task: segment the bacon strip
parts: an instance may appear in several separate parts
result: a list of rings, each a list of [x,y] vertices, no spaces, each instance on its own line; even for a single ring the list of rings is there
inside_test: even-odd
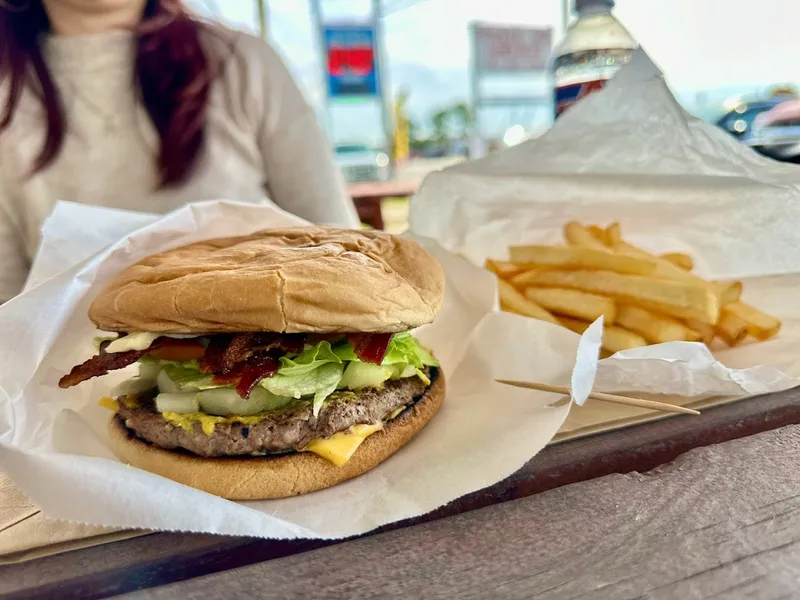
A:
[[[261,355],[246,363],[241,370],[239,374],[239,380],[236,386],[237,393],[243,398],[247,399],[255,387],[261,380],[274,376],[280,368],[280,363],[278,359],[271,356]]]
[[[372,334],[352,333],[347,335],[347,339],[353,348],[356,355],[362,362],[370,363],[380,365],[382,362],[388,350],[393,334]]]
[[[283,353],[299,353],[303,351],[305,340],[305,336],[301,334],[254,333],[236,334],[225,350],[222,357],[221,371],[225,372],[235,368],[237,364],[248,361],[251,357],[257,354],[278,350]]]
[[[80,365],[74,367],[69,374],[64,376],[59,381],[59,388],[69,388],[91,378],[106,375],[111,371],[123,368],[132,364],[147,353],[149,350],[139,351],[131,351],[119,353],[106,353],[105,349],[110,342],[106,341],[101,344],[100,353]]]
[[[59,380],[59,387],[68,388],[79,384],[88,379],[105,375],[112,371],[127,367],[146,355],[150,355],[167,360],[189,360],[199,358],[204,353],[204,347],[199,341],[162,337],[158,337],[146,350],[137,350],[115,353],[109,353],[105,351],[111,341],[105,341],[101,344],[99,354],[72,369],[70,373]]]
[[[219,334],[211,337],[209,344],[204,355],[199,362],[202,373],[220,373],[224,371],[224,355],[226,350],[233,339],[233,335],[227,334]]]

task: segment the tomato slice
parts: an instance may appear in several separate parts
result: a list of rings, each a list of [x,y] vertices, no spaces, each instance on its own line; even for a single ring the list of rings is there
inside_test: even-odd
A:
[[[171,341],[154,349],[148,353],[148,355],[161,360],[167,360],[181,362],[200,359],[205,353],[205,346],[198,341],[190,340],[180,340],[172,338],[166,338]]]

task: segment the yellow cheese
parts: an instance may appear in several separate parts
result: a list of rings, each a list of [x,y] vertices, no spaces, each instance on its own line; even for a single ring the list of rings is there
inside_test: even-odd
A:
[[[354,426],[347,432],[340,432],[327,439],[320,439],[312,440],[303,450],[312,452],[340,467],[348,462],[358,448],[368,436],[382,429],[382,424],[371,425],[360,424]]]
[[[104,396],[99,400],[98,404],[102,407],[110,410],[116,413],[119,409],[118,401],[108,396]]]

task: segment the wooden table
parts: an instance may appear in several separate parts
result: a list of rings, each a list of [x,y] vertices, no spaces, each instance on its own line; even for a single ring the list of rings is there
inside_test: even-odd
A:
[[[388,181],[390,182],[369,182],[353,184],[348,187],[348,191],[356,207],[360,220],[376,229],[383,229],[384,225],[381,206],[382,201],[386,198],[397,197],[409,197],[416,192],[417,184],[409,182]]]
[[[0,593],[15,598],[93,598],[145,589],[156,598],[435,597],[507,598],[540,596],[548,598],[633,598],[648,592],[648,598],[789,598],[800,587],[800,393],[794,390],[707,410],[701,417],[680,416],[548,447],[512,477],[411,522],[392,525],[365,537],[338,543],[315,541],[285,542],[184,534],[157,534],[0,568]],[[693,448],[701,446],[666,467],[657,468]]]

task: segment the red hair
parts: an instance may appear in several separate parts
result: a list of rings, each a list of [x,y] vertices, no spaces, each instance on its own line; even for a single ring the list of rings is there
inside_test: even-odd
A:
[[[147,0],[141,24],[135,30],[136,39],[135,80],[133,84],[159,136],[160,146],[156,159],[161,186],[180,184],[189,177],[198,160],[205,141],[206,127],[206,110],[217,63],[208,46],[202,44],[201,35],[205,25],[190,15],[179,0]],[[9,93],[4,106],[0,112],[0,132],[9,127],[26,86],[38,96],[46,115],[46,137],[32,168],[34,173],[43,170],[56,159],[62,147],[67,129],[66,116],[60,94],[41,51],[39,38],[50,31],[50,24],[42,0],[0,0],[0,81],[7,80]]]

